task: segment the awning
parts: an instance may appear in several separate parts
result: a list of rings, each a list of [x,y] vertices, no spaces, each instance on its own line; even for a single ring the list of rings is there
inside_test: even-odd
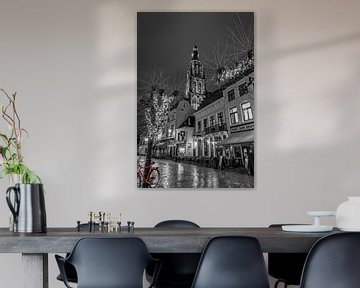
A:
[[[175,141],[174,138],[164,138],[159,140],[158,141],[157,139],[153,145],[153,147],[160,147],[158,148],[168,146],[170,144],[174,144]]]
[[[232,134],[224,140],[216,143],[218,146],[222,146],[238,144],[249,142],[253,142],[254,140],[254,130],[249,130],[247,131],[240,132],[233,134]]]
[[[154,145],[154,148],[163,148],[164,147],[166,143],[164,142],[160,143],[158,143]]]

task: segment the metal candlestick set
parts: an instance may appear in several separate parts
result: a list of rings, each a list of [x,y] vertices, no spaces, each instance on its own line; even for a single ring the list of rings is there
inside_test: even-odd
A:
[[[88,214],[88,223],[81,223],[81,221],[77,221],[77,231],[80,232],[82,227],[87,227],[89,232],[95,232],[97,231],[105,233],[117,232],[120,233],[122,229],[126,228],[121,226],[121,213],[117,216],[113,216],[108,212],[102,212],[100,211],[97,213],[90,211]],[[135,222],[131,221],[127,221],[127,230],[129,232],[134,232],[134,226]]]

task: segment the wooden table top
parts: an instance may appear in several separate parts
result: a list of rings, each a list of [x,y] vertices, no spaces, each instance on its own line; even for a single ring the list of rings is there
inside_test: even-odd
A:
[[[155,253],[201,253],[208,240],[213,237],[224,235],[234,235],[251,236],[258,239],[262,248],[263,252],[308,252],[314,243],[323,236],[340,232],[336,229],[329,233],[305,233],[283,232],[280,227],[269,228],[265,227],[249,228],[237,227],[231,228],[148,228],[135,228],[133,232],[128,232],[126,227],[120,232],[113,232],[109,233],[84,231],[78,232],[76,228],[48,228],[48,233],[32,233],[24,234],[9,232],[7,228],[0,228],[0,253],[61,253],[70,252],[78,240],[83,237],[139,237],[145,242],[150,252]]]

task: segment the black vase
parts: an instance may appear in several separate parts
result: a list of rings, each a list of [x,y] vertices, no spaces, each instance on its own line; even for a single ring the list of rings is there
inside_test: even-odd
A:
[[[44,194],[43,185],[41,184],[15,184],[15,186],[9,187],[6,192],[6,200],[10,210],[11,210],[14,219],[13,224],[13,232],[30,233],[43,233],[47,232],[46,215]],[[14,194],[12,197],[12,193]]]

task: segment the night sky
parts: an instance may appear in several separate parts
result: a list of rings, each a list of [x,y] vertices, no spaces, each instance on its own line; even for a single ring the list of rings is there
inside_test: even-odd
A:
[[[229,31],[234,25],[234,13],[227,13],[221,12],[217,13],[185,12],[139,12],[137,15],[137,53],[138,79],[144,79],[144,75],[155,68],[165,69],[171,73],[183,73],[185,79],[186,72],[191,56],[193,46],[197,45],[199,49],[200,61],[204,60],[204,55],[210,55],[216,41],[230,41],[230,35]],[[253,18],[253,13],[240,13],[243,23],[251,23]]]

